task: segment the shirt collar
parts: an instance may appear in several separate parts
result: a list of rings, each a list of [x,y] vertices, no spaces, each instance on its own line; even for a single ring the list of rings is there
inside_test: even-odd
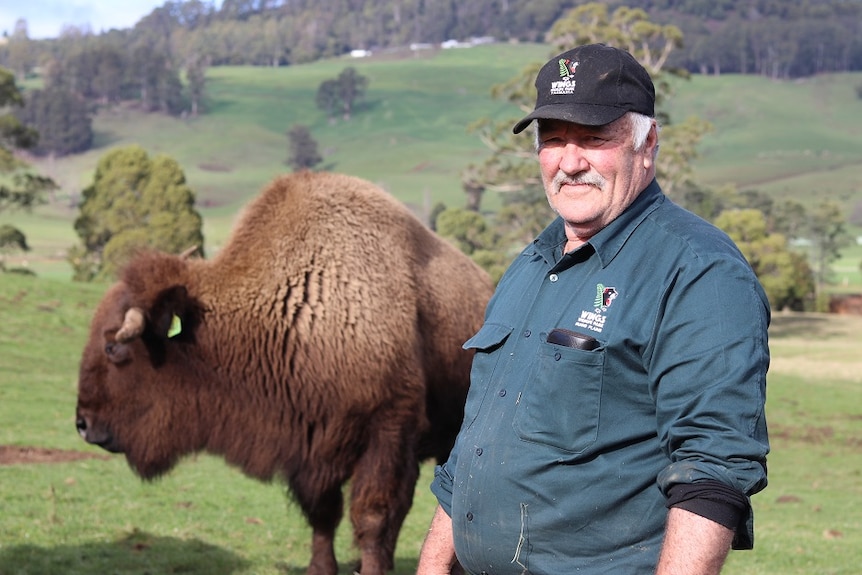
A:
[[[623,213],[595,235],[583,246],[565,256],[561,256],[561,247],[566,241],[564,225],[561,218],[557,217],[533,242],[533,249],[525,250],[525,255],[540,255],[551,267],[559,262],[565,268],[583,259],[582,250],[595,251],[603,268],[609,265],[633,232],[648,215],[658,208],[665,198],[656,180],[654,180],[641,192]],[[573,259],[569,265],[562,264],[565,259]]]

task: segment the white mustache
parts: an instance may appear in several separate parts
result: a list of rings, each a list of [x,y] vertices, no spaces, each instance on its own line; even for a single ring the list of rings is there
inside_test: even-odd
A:
[[[558,171],[552,181],[554,188],[554,192],[558,193],[563,185],[591,185],[603,190],[606,183],[606,179],[598,173],[583,173],[572,176],[562,171]]]

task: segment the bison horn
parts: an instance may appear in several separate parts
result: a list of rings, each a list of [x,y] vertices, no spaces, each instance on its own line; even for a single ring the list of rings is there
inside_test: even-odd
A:
[[[118,331],[115,336],[116,341],[123,343],[127,342],[141,335],[144,329],[145,321],[143,310],[136,307],[132,307],[126,312],[122,326]]]
[[[187,248],[179,254],[179,257],[184,260],[189,258],[198,251],[200,246],[194,245]]]

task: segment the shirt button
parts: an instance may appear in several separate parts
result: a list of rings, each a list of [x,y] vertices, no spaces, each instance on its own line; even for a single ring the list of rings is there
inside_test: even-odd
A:
[[[555,361],[559,361],[561,358],[561,353],[557,352],[554,355],[554,357]]]
[[[506,391],[505,389],[501,389],[499,392],[499,396],[501,397],[505,397],[507,392]]]
[[[552,273],[551,275],[550,273],[549,280],[552,282],[556,282],[558,279],[558,275],[554,273]]]
[[[525,330],[523,334],[525,338],[529,338],[531,335],[531,330],[527,329],[528,330]]]
[[[477,456],[481,456],[483,453],[483,449],[481,448],[477,448],[475,452]]]
[[[472,512],[468,512],[466,515],[466,517],[467,521],[472,522],[474,516],[473,516]]]

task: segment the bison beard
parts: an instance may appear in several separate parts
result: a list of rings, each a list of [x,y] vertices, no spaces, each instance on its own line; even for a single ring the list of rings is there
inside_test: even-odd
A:
[[[201,451],[219,454],[251,476],[265,480],[284,478],[313,529],[310,575],[333,575],[338,571],[332,540],[343,513],[342,484],[351,479],[351,517],[363,575],[380,574],[392,568],[396,538],[412,501],[420,460],[445,460],[460,426],[472,357],[459,346],[477,330],[493,287],[487,275],[464,255],[432,233],[401,204],[368,182],[337,174],[301,173],[275,179],[249,206],[226,245],[211,262],[151,252],[136,256],[98,306],[81,360],[76,423],[82,438],[109,451],[124,453],[132,469],[145,479],[168,472],[184,455]]]

